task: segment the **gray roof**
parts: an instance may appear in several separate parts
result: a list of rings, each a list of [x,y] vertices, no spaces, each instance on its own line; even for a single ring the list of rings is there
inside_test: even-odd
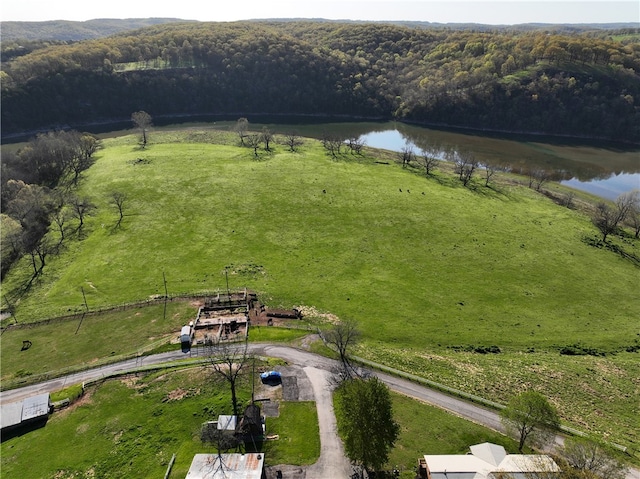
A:
[[[10,403],[0,405],[0,427],[3,429],[7,427],[15,426],[21,423],[22,419],[22,401]]]
[[[235,431],[237,423],[237,416],[233,415],[219,415],[218,420],[218,424],[217,429],[227,431]]]
[[[48,415],[50,406],[49,393],[45,393],[35,396],[29,397],[23,401],[22,417],[22,421],[33,419]]]

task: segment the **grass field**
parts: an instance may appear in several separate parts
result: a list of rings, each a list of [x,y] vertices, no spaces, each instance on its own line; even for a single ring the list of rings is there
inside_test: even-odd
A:
[[[150,478],[163,477],[172,455],[177,454],[170,478],[184,478],[195,453],[215,452],[215,448],[202,443],[199,435],[202,422],[217,419],[218,414],[233,414],[227,385],[202,368],[155,373],[142,378],[130,378],[108,381],[96,387],[91,387],[86,395],[70,408],[54,414],[44,427],[4,442],[0,445],[2,475],[7,477],[68,479],[80,477],[111,478],[115,477]],[[268,432],[280,435],[280,444],[270,443],[266,445],[267,465],[284,463],[302,465],[315,462],[320,450],[315,403],[284,403],[279,418],[267,421]],[[249,376],[244,376],[239,393],[240,404],[248,404],[251,396]]]
[[[205,421],[217,418],[217,414],[230,414],[229,389],[201,368],[194,369],[154,373],[145,377],[112,380],[90,390],[72,407],[54,414],[45,427],[3,442],[0,446],[0,460],[3,476],[36,479],[51,477],[66,479],[85,477],[103,478],[112,477],[151,478],[162,477],[173,453],[176,459],[170,478],[184,478],[195,453],[215,452],[214,447],[201,444],[199,436],[200,425]],[[477,425],[411,399],[393,394],[394,415],[401,426],[401,434],[390,458],[390,466],[398,465],[404,472],[402,477],[410,478],[409,472],[422,454],[464,453],[471,444],[487,441],[502,444],[513,453],[516,449],[513,441]],[[269,465],[285,464],[300,465],[312,464],[319,457],[320,447],[315,402],[282,402],[279,418],[267,418],[268,434],[279,434],[279,440],[264,442],[265,461]],[[250,396],[249,380],[245,377],[239,399],[246,403]]]
[[[88,220],[83,237],[67,243],[63,253],[49,261],[43,275],[17,305],[17,319],[26,321],[84,309],[83,289],[90,308],[164,295],[163,272],[171,294],[226,288],[226,271],[232,288],[250,287],[270,306],[304,306],[360,323],[364,335],[360,355],[505,402],[509,396],[531,386],[544,392],[562,412],[564,421],[637,450],[637,428],[628,420],[638,413],[637,353],[619,352],[638,345],[640,308],[637,266],[610,251],[587,244],[598,234],[584,214],[558,206],[544,196],[506,181],[487,189],[479,179],[472,188],[465,188],[446,170],[429,178],[394,164],[375,163],[380,159],[368,151],[364,157],[345,154],[334,160],[310,139],[295,154],[280,145],[256,158],[251,150],[235,146],[236,138],[218,131],[155,132],[147,149],[141,151],[134,136],[107,139],[95,165],[88,172],[80,191],[99,206],[96,215]],[[17,291],[30,277],[29,265],[24,261],[3,282],[3,295]],[[116,209],[108,203],[113,191],[126,193],[125,218],[118,229]],[[558,349],[574,344],[607,356],[560,357]],[[614,240],[629,252],[638,255],[639,242],[627,238]],[[498,346],[500,355],[481,355],[467,350]],[[5,351],[3,334],[3,377]]]

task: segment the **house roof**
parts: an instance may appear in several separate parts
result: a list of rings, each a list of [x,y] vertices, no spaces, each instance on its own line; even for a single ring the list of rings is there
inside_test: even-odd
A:
[[[190,468],[185,479],[260,479],[262,475],[264,460],[264,455],[260,453],[247,453],[245,454],[197,454],[195,455]]]
[[[543,455],[521,455],[517,454],[509,455],[502,446],[489,443],[470,446],[470,453],[465,455],[425,455],[424,458],[433,479],[447,478],[452,479],[488,479],[494,477],[492,473],[505,472],[516,475],[529,472],[559,472],[559,468],[549,456]]]

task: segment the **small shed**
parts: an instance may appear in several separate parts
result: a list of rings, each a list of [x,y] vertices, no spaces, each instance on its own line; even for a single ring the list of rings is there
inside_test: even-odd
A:
[[[191,326],[187,325],[182,327],[180,335],[180,342],[182,343],[186,343],[190,344],[192,340],[192,330]]]
[[[217,429],[223,431],[227,431],[235,433],[237,424],[237,416],[233,415],[219,415],[217,423]]]

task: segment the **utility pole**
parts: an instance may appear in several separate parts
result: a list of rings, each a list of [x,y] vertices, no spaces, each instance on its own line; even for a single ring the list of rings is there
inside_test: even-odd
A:
[[[228,275],[228,269],[226,266],[225,268],[226,285],[227,291],[227,296],[229,304],[231,303],[230,293]]]
[[[167,304],[168,294],[166,278],[164,270],[162,273],[163,277],[164,287],[165,292],[164,299],[164,308],[163,319],[166,320],[166,314]]]

